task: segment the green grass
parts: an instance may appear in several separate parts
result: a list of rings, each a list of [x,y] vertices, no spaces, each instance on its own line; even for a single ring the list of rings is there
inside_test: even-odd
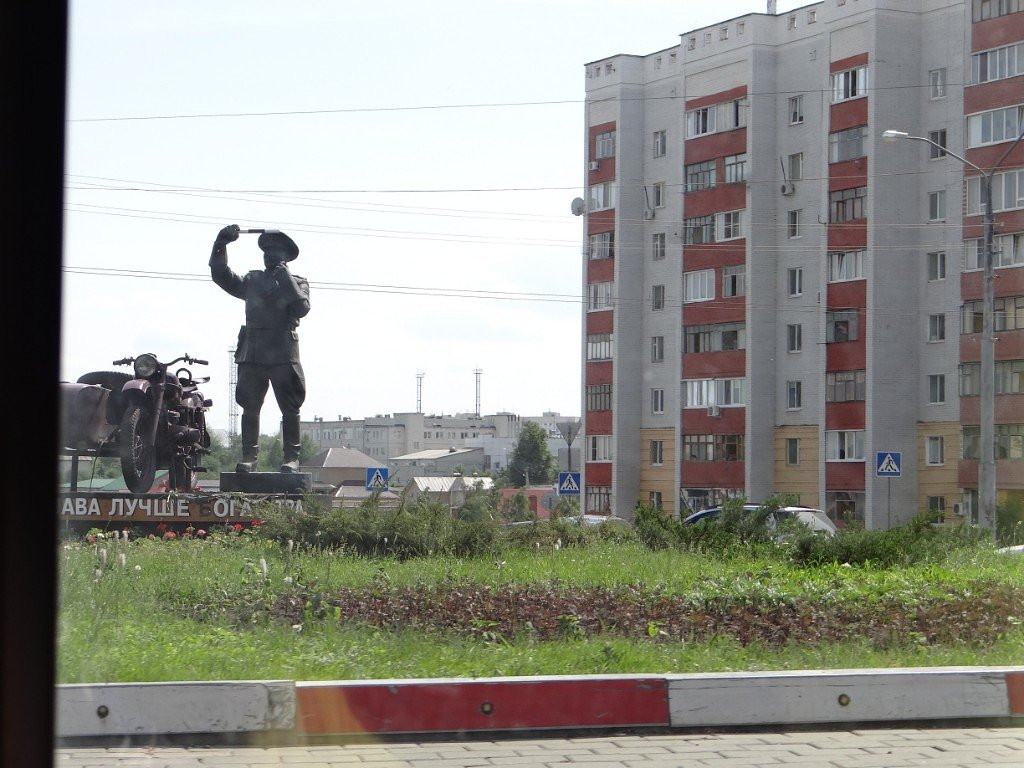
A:
[[[959,550],[940,560],[902,568],[844,567],[840,564],[798,569],[771,552],[714,557],[671,550],[651,551],[635,543],[595,542],[582,549],[513,550],[496,557],[466,559],[439,557],[396,561],[304,550],[296,552],[245,536],[212,541],[66,543],[59,552],[60,572],[57,672],[59,682],[263,679],[334,679],[606,673],[652,673],[778,669],[999,664],[1017,664],[1024,656],[1024,632],[1019,625],[988,647],[911,644],[884,648],[869,640],[779,647],[745,646],[725,637],[698,644],[666,639],[629,640],[611,635],[544,641],[432,634],[351,626],[309,615],[296,627],[275,622],[261,609],[300,583],[328,593],[332,588],[455,584],[499,587],[540,582],[579,587],[642,584],[644,589],[705,599],[786,598],[796,596],[856,605],[895,598],[911,606],[923,597],[938,597],[991,581],[1024,588],[1024,558],[1001,556],[985,548]],[[186,618],[189,607],[219,599],[246,602],[254,608],[255,624],[199,622]],[[268,569],[264,580],[261,557]]]

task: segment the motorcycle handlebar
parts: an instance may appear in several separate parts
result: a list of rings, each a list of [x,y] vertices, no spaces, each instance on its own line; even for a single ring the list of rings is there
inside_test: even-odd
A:
[[[131,364],[134,360],[134,358],[121,358],[123,359],[113,361],[112,364],[115,365],[126,365]]]

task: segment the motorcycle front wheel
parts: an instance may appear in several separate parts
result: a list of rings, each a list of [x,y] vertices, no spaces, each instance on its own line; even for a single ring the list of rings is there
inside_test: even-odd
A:
[[[152,432],[152,415],[147,408],[133,404],[126,409],[121,419],[119,444],[122,472],[126,484],[129,490],[135,493],[144,493],[150,490],[155,479],[156,461]]]

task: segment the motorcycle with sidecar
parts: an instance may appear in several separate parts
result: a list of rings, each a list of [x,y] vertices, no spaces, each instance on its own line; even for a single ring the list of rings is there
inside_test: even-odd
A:
[[[74,383],[61,382],[62,429],[61,434],[62,452],[66,454],[119,458],[125,483],[131,492],[143,493],[151,489],[158,469],[168,469],[168,488],[177,491],[190,491],[194,489],[196,473],[202,471],[201,456],[210,452],[210,437],[206,427],[205,411],[213,405],[199,390],[199,385],[207,383],[210,377],[194,378],[189,368],[181,367],[170,373],[172,366],[182,362],[188,365],[208,365],[207,361],[185,355],[163,364],[153,353],[113,361],[114,365],[132,366],[132,372],[98,371],[85,374]]]

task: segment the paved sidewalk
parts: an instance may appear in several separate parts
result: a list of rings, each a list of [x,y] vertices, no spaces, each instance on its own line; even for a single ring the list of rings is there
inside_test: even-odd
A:
[[[431,742],[302,746],[267,748],[245,747],[185,747],[63,748],[55,751],[56,768],[204,768],[208,766],[316,768],[366,766],[373,768],[479,768],[494,766],[563,766],[576,763],[585,768],[722,768],[729,766],[801,766],[805,768],[900,768],[907,766],[954,768],[989,766],[1024,766],[1024,727],[1018,728],[955,728],[717,734],[676,734]]]

